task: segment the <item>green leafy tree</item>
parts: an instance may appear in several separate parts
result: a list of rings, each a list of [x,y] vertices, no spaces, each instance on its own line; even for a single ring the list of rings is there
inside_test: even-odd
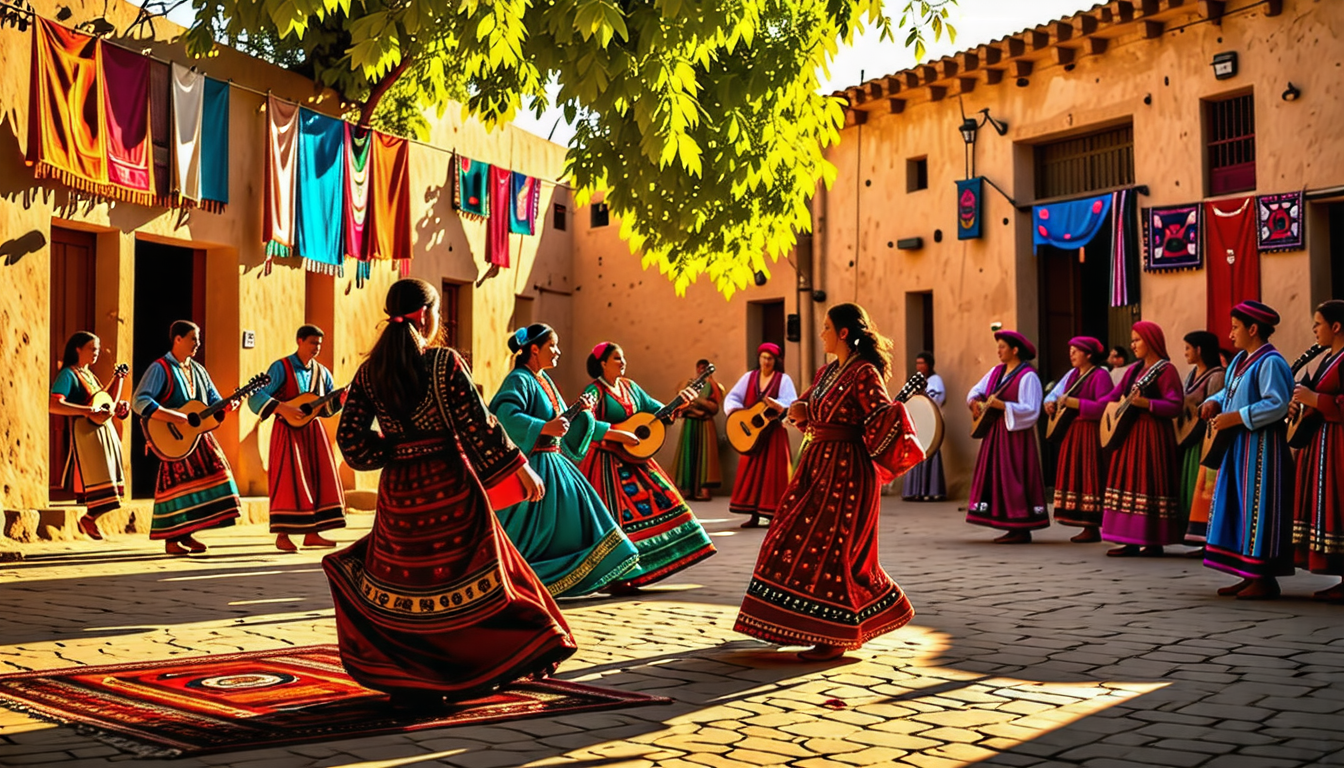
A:
[[[837,171],[824,159],[823,149],[839,140],[844,102],[819,93],[819,79],[842,45],[870,26],[887,38],[904,29],[906,43],[922,59],[927,35],[955,37],[947,13],[956,0],[907,0],[895,24],[879,0],[338,0],[192,0],[197,18],[187,37],[191,52],[207,56],[218,39],[288,66],[336,89],[359,110],[359,121],[392,130],[423,130],[426,110],[444,111],[454,100],[490,126],[509,122],[525,104],[539,115],[552,105],[547,86],[577,132],[568,150],[566,171],[582,206],[601,192],[632,251],[667,275],[679,293],[705,275],[728,297],[794,247],[797,234],[811,227],[808,203],[820,182],[831,184]]]

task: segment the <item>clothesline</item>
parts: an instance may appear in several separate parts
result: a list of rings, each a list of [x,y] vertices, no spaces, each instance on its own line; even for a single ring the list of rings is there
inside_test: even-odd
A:
[[[288,104],[303,107],[303,103],[277,96],[270,90],[264,91],[235,82],[232,78],[222,80],[232,88],[251,93],[265,98],[270,97]],[[146,52],[146,49],[137,49],[125,44],[104,38],[102,42],[163,64],[171,65],[177,62],[161,58]],[[456,147],[446,148],[410,137],[399,137],[412,144],[452,156],[459,154]],[[0,10],[15,12],[36,18],[37,14],[33,9],[14,5],[6,0],[0,0]],[[572,190],[572,186],[558,180],[533,177],[545,184]],[[47,20],[52,23],[79,34],[92,34],[52,19]],[[189,68],[199,73],[199,68],[194,65]],[[351,122],[337,117],[344,122]]]

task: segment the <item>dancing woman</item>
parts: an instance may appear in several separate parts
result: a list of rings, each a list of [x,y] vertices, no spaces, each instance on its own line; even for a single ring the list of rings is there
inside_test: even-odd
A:
[[[1184,543],[1201,548],[1186,554],[1202,557],[1207,535],[1208,518],[1217,471],[1201,466],[1202,443],[1197,442],[1185,449],[1181,459],[1181,508],[1189,514]],[[1193,366],[1185,382],[1185,402],[1199,406],[1213,394],[1224,389],[1225,369],[1221,364],[1217,335],[1207,331],[1194,331],[1184,336],[1186,361]]]
[[[90,332],[80,331],[72,335],[65,346],[61,367],[51,388],[49,410],[54,416],[66,417],[63,432],[62,468],[54,486],[74,495],[76,503],[86,508],[86,514],[77,521],[80,530],[94,540],[103,539],[96,522],[100,516],[119,507],[125,484],[120,438],[110,419],[98,425],[89,416],[113,416],[122,420],[130,415],[130,402],[121,399],[125,373],[114,376],[109,392],[113,401],[112,412],[96,411],[91,404],[94,395],[104,387],[89,367],[98,360],[101,350],[100,338]]]
[[[1037,355],[1034,345],[1017,331],[1001,330],[994,332],[1000,364],[989,371],[968,394],[967,403],[974,417],[979,417],[986,407],[1003,411],[981,444],[974,471],[966,522],[1006,531],[994,543],[1009,544],[1031,543],[1031,530],[1049,527],[1049,521],[1035,426],[1041,413],[1042,389],[1038,375],[1029,363]]]
[[[1105,399],[1105,403],[1118,401],[1136,391],[1141,379],[1152,377],[1131,404],[1138,412],[1122,441],[1110,457],[1103,508],[1102,538],[1123,545],[1106,552],[1110,556],[1161,556],[1164,545],[1180,543],[1184,538],[1186,521],[1177,496],[1179,479],[1174,433],[1172,423],[1182,408],[1182,388],[1179,375],[1169,361],[1163,332],[1157,324],[1140,320],[1132,326],[1131,345],[1137,360],[1126,372],[1120,383]]]
[[[1068,426],[1060,445],[1054,490],[1054,518],[1058,524],[1084,529],[1070,539],[1075,544],[1101,541],[1100,532],[1106,463],[1099,441],[1099,423],[1105,407],[1105,401],[1114,386],[1108,372],[1099,367],[1105,351],[1103,344],[1095,338],[1082,336],[1069,340],[1069,355],[1072,368],[1045,399],[1045,412],[1053,418],[1060,408],[1069,408],[1078,412]]]
[[[1294,530],[1293,535],[1296,564],[1314,573],[1341,577],[1340,583],[1314,594],[1315,599],[1335,602],[1344,601],[1344,301],[1332,300],[1321,304],[1315,312],[1313,329],[1317,343],[1329,348],[1329,355],[1320,365],[1309,386],[1300,384],[1294,391],[1292,408],[1294,413],[1305,406],[1316,409],[1324,419],[1312,440],[1297,456]]]
[[[547,492],[540,501],[525,501],[497,512],[503,528],[552,596],[577,596],[594,592],[636,567],[638,552],[573,462],[582,460],[589,450],[596,425],[591,413],[584,409],[571,421],[561,418],[566,406],[558,388],[545,371],[557,366],[561,353],[558,334],[547,324],[535,324],[517,330],[507,342],[515,357],[515,366],[491,402],[490,409],[542,479]]]
[[[751,516],[741,526],[747,528],[759,527],[761,518],[772,517],[788,484],[792,456],[787,434],[779,419],[767,424],[760,434],[753,450],[740,458],[729,507],[730,511]],[[797,398],[796,388],[790,377],[781,369],[782,351],[778,345],[767,342],[758,347],[758,368],[744,375],[728,394],[725,405],[726,414],[749,408],[764,400],[782,416]]]
[[[620,346],[604,341],[594,347],[587,361],[587,371],[594,379],[586,391],[598,399],[595,409],[594,448],[582,461],[580,469],[638,550],[638,565],[606,589],[613,594],[627,594],[672,575],[716,553],[711,541],[680,493],[655,459],[636,460],[621,452],[620,446],[640,443],[635,434],[611,428],[639,413],[653,413],[664,407],[624,375],[627,366]],[[690,403],[697,394],[688,388],[678,394],[683,403]]]
[[[424,280],[404,279],[392,284],[385,302],[388,324],[350,384],[337,441],[350,467],[360,470],[382,469],[373,528],[367,536],[322,560],[335,601],[338,642],[346,671],[360,684],[418,704],[470,699],[524,676],[546,674],[576,650],[574,640],[552,597],[501,528],[484,490],[516,478],[529,501],[541,501],[546,489],[481,400],[465,362],[454,350],[437,346],[440,329],[438,292]],[[370,430],[375,417],[381,432]]]
[[[829,660],[908,623],[915,613],[904,593],[883,569],[878,556],[877,531],[881,485],[924,459],[903,404],[892,402],[883,383],[890,370],[890,341],[879,334],[863,307],[843,303],[829,309],[820,335],[826,352],[837,357],[818,373],[814,385],[789,408],[789,419],[810,434],[811,441],[769,527],[734,629],[774,644],[815,646],[799,655],[806,660]]]

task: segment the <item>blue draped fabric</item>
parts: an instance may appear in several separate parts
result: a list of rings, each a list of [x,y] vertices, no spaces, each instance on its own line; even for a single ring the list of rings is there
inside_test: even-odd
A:
[[[206,78],[204,89],[204,99],[201,143],[202,147],[200,177],[202,199],[223,205],[229,202],[229,156],[230,86],[228,82]]]
[[[1097,197],[1068,202],[1034,206],[1033,211],[1033,241],[1035,246],[1046,245],[1068,250],[1077,250],[1089,244],[1108,222],[1113,197],[1110,193]]]
[[[297,189],[297,214],[296,255],[306,258],[310,270],[339,275],[343,261],[342,227],[344,196],[344,122],[301,108]]]

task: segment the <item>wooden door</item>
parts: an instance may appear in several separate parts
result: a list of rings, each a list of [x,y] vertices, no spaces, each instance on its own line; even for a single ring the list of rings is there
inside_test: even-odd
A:
[[[95,269],[96,247],[94,234],[52,227],[50,253],[51,267],[50,364],[49,381],[53,381],[59,370],[65,346],[70,337],[78,331],[93,331],[95,320]],[[71,500],[73,496],[58,490],[68,448],[66,417],[50,416],[49,421],[49,466],[53,500]]]

